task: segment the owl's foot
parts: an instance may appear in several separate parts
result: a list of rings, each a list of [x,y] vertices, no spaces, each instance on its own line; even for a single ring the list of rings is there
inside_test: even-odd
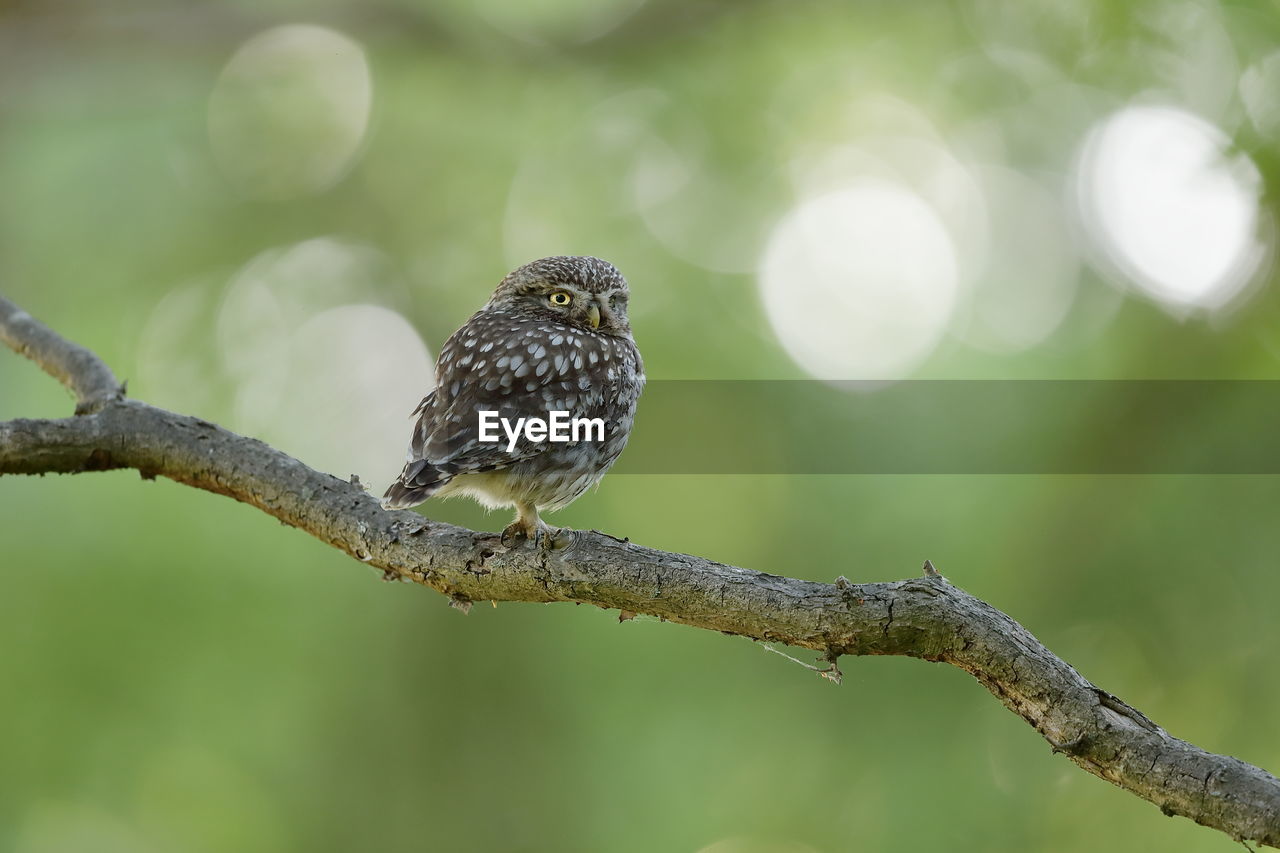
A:
[[[527,503],[516,503],[517,517],[504,530],[501,535],[501,544],[507,548],[515,547],[525,540],[531,540],[537,543],[540,538],[540,533],[546,526],[541,520],[535,505]]]
[[[532,542],[544,551],[549,551],[568,547],[572,542],[571,530],[551,527],[540,519],[536,507],[530,504],[517,504],[517,518],[505,528],[501,536],[501,544],[508,548],[515,547],[523,540]]]
[[[501,544],[507,548],[514,548],[526,541],[530,541],[537,547],[544,551],[559,550],[572,544],[572,533],[569,529],[552,527],[539,520],[533,525],[526,524],[520,518],[505,528],[501,535]]]
[[[501,545],[505,548],[511,548],[515,547],[527,538],[527,533],[524,527],[519,521],[514,521],[502,531],[500,538]]]
[[[573,544],[573,531],[568,528],[557,528],[546,526],[543,530],[543,535],[539,546],[547,551],[564,549]]]
[[[565,548],[572,544],[572,531],[567,528],[557,528],[544,524],[540,524],[534,535],[533,540],[536,546],[545,553]]]

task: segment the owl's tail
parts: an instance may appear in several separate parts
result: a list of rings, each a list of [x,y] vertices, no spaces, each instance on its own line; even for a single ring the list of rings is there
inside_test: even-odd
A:
[[[388,488],[381,502],[384,509],[404,509],[423,503],[448,482],[453,476],[423,460],[415,460],[406,465],[398,480]]]

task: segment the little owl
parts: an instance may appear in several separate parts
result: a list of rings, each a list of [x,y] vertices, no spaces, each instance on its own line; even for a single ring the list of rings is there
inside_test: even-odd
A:
[[[565,507],[602,478],[626,445],[645,378],[641,357],[631,334],[627,316],[628,284],[615,267],[595,257],[549,257],[524,265],[504,277],[485,306],[445,342],[435,367],[435,388],[418,405],[405,468],[383,497],[384,508],[416,506],[432,496],[469,495],[490,508],[515,506],[516,519],[503,533],[503,542],[524,538],[539,542],[550,532],[538,512]],[[532,440],[529,430],[508,442],[509,432],[482,430],[481,412],[489,412],[513,425],[521,418],[551,419],[553,412],[567,412],[571,417],[603,420],[603,435],[588,430],[575,441]]]

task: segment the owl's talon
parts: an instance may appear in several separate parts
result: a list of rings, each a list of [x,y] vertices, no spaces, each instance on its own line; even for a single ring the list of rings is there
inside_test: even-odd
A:
[[[507,548],[516,547],[525,542],[531,542],[537,547],[544,551],[558,550],[567,547],[572,543],[571,532],[567,529],[555,528],[547,525],[540,520],[531,523],[523,519],[517,519],[504,529],[500,538],[501,544]]]
[[[524,525],[518,521],[516,521],[507,526],[502,532],[500,538],[500,542],[502,546],[509,549],[516,547],[528,538],[528,532]]]
[[[569,547],[573,543],[572,532],[569,528],[556,528],[539,522],[533,537],[534,544],[543,552],[547,553]]]
[[[566,549],[574,543],[574,531],[569,528],[556,528],[547,526],[543,528],[541,535],[542,548],[548,551]]]

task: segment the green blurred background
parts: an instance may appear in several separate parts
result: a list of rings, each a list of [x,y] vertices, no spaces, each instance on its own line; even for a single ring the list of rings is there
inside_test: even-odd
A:
[[[409,412],[425,389],[432,355],[510,267],[544,254],[591,253],[613,260],[632,281],[634,327],[652,379],[905,378],[1278,378],[1280,304],[1272,270],[1280,160],[1280,8],[1273,2],[738,2],[614,0],[161,3],[28,1],[0,5],[0,290],[107,359],[139,398],[261,437],[320,468],[382,487],[399,467]],[[1236,850],[1227,837],[1177,819],[1075,768],[961,671],[905,659],[847,659],[840,688],[746,641],[577,606],[478,606],[465,619],[430,590],[378,582],[376,573],[245,506],[164,481],[119,473],[0,480],[0,849],[16,851],[702,851],[708,853],[959,850]],[[1254,476],[664,476],[617,475],[551,520],[805,579],[897,580],[930,558],[957,583],[1008,612],[1088,677],[1200,746],[1280,769],[1276,477]],[[25,361],[0,353],[0,418],[69,415],[69,395]],[[1168,429],[1172,454],[1200,424],[1218,440],[1242,410],[1229,402]],[[507,521],[464,502],[424,506],[430,516],[493,530]],[[1081,413],[1083,447],[1124,426],[1099,410]]]

